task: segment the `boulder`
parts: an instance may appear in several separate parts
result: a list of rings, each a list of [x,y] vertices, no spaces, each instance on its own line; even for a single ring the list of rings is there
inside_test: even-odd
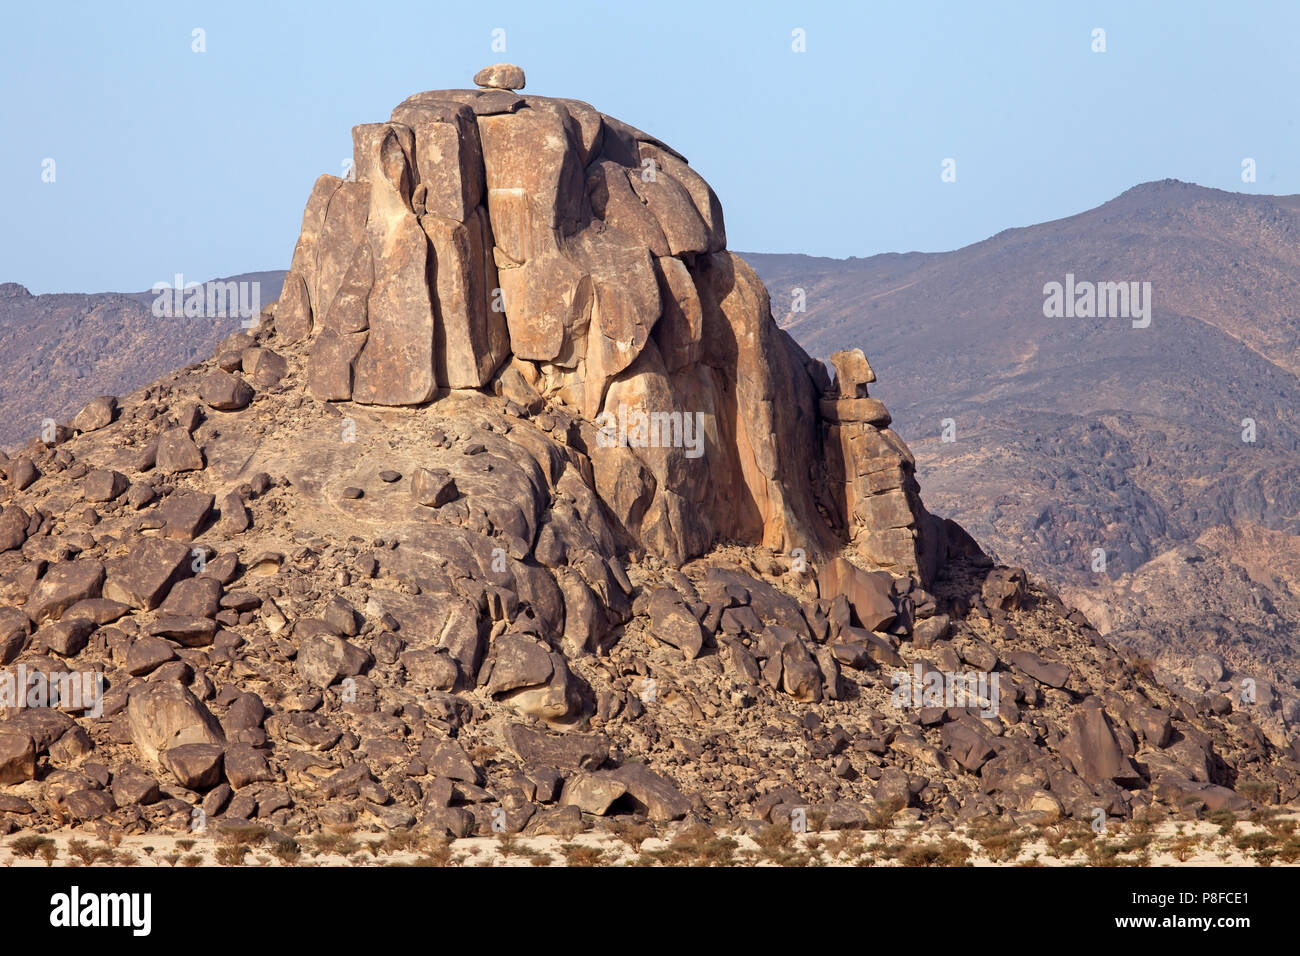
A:
[[[103,596],[137,609],[150,610],[157,608],[168,594],[173,584],[190,575],[192,568],[191,550],[179,542],[156,538],[136,538],[129,544],[124,555],[108,559],[106,563],[107,574],[103,586]]]
[[[200,383],[199,392],[200,398],[211,408],[223,411],[233,411],[245,408],[251,402],[254,393],[252,387],[241,378],[223,371],[212,371]]]
[[[474,75],[473,81],[477,86],[489,89],[509,90],[513,91],[525,89],[525,75],[523,69],[515,65],[502,63],[483,68]]]
[[[841,595],[845,596],[861,627],[869,631],[883,631],[897,618],[897,611],[893,598],[893,578],[888,572],[863,570],[843,557],[836,557],[820,568],[817,576],[819,592],[823,600],[829,601]]]
[[[0,508],[0,553],[20,548],[26,540],[30,517],[25,510],[13,503]]]
[[[59,618],[66,609],[83,600],[99,597],[106,580],[106,566],[97,560],[87,559],[78,559],[53,565],[40,580],[25,605],[26,614],[38,625]]]
[[[72,424],[73,428],[79,432],[86,433],[101,429],[112,423],[118,409],[118,403],[116,398],[112,396],[101,396],[92,400],[83,407],[74,418]]]
[[[0,785],[15,784],[34,779],[36,768],[36,748],[32,737],[26,734],[12,732],[0,726]]]
[[[157,760],[160,754],[186,744],[202,744],[223,745],[225,740],[220,724],[204,704],[182,685],[171,681],[159,681],[146,684],[132,691],[127,707],[127,719],[131,739],[142,756],[149,760]]]
[[[322,688],[329,687],[341,678],[359,675],[374,660],[368,652],[341,637],[325,634],[317,634],[302,640],[296,660],[297,671],[302,678],[314,686]]]
[[[155,466],[162,474],[173,474],[189,471],[201,470],[206,466],[202,453],[192,439],[189,431],[185,427],[177,426],[163,431],[158,438]]]
[[[172,747],[159,754],[159,763],[173,774],[181,785],[187,789],[200,791],[212,788],[221,782],[224,752],[222,746],[209,743],[189,743]]]
[[[107,502],[117,498],[126,491],[130,483],[128,478],[122,473],[109,469],[91,471],[83,481],[83,493],[86,500],[90,502]]]

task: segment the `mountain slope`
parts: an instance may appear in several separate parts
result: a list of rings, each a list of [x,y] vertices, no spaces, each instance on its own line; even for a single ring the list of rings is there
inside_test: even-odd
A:
[[[1166,180],[1135,187],[1105,205],[1070,218],[1006,232],[953,253],[892,255],[845,261],[785,256],[749,256],[770,290],[779,322],[813,354],[824,356],[853,342],[867,342],[897,429],[915,451],[925,498],[936,512],[954,517],[998,555],[1012,555],[1057,582],[1119,640],[1166,651],[1170,668],[1182,666],[1203,649],[1235,658],[1290,683],[1297,678],[1295,637],[1300,620],[1300,582],[1286,571],[1244,585],[1239,564],[1280,545],[1294,552],[1300,517],[1300,288],[1300,197],[1244,196]],[[1065,281],[1068,273],[1078,281],[1150,281],[1153,314],[1148,328],[1135,328],[1129,318],[1045,318],[1045,283]],[[1201,568],[1195,601],[1171,588],[1134,588],[1130,575],[1158,578],[1173,551],[1176,565]],[[806,291],[806,312],[790,312],[796,287]],[[1243,441],[1245,418],[1254,421],[1255,442]],[[944,420],[951,419],[956,441],[943,442]],[[1105,571],[1096,571],[1097,549],[1105,550]],[[1232,539],[1240,553],[1210,544]]]
[[[209,355],[216,344],[240,326],[239,318],[158,318],[153,315],[154,292],[32,295],[18,283],[0,283],[0,409],[0,448],[11,447],[40,431],[47,417],[63,423],[92,397],[125,393],[177,367]],[[265,272],[234,276],[217,282],[261,282],[262,304],[268,304],[278,297],[284,273]]]

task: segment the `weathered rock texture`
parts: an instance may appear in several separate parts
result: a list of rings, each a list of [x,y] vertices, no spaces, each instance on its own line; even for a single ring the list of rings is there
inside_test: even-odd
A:
[[[846,537],[865,560],[903,573],[919,573],[917,532],[921,510],[908,450],[886,427],[890,418],[857,381],[833,393],[824,373],[772,320],[767,292],[747,264],[727,251],[722,209],[710,186],[667,145],[578,101],[511,94],[498,89],[435,91],[411,96],[386,121],[353,129],[355,182],[322,175],[313,189],[275,322],[285,341],[310,340],[309,388],[315,399],[383,405],[422,405],[451,389],[492,388],[519,401],[560,406],[577,416],[576,446],[588,456],[597,492],[632,545],[679,563],[721,540],[746,541],[821,556]],[[522,87],[522,70],[491,68]]]

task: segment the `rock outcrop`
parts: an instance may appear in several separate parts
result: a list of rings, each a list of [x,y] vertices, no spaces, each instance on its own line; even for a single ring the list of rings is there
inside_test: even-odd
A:
[[[523,87],[522,70],[499,64],[475,79],[491,89],[426,92],[409,97],[383,122],[353,130],[355,181],[322,175],[312,192],[275,322],[281,339],[309,342],[309,389],[316,399],[382,405],[424,405],[450,390],[490,388],[521,404],[557,405],[576,418],[575,446],[589,457],[597,491],[628,542],[677,564],[726,539],[820,556],[833,552],[844,534],[866,561],[904,573],[919,573],[917,536],[922,516],[909,451],[887,427],[888,413],[864,391],[873,376],[860,352],[841,363],[838,387],[773,321],[765,287],[743,261],[727,251],[722,208],[710,186],[671,147],[581,102],[505,92]]]

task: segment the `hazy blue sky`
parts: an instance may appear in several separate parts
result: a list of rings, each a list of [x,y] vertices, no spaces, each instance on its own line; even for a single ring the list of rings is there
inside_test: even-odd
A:
[[[4,211],[0,281],[20,281],[36,292],[144,289],[179,272],[189,280],[287,266],[309,189],[320,171],[341,172],[353,124],[384,120],[397,102],[418,90],[468,86],[477,67],[505,60],[525,67],[529,92],[582,99],[669,142],[711,182],[724,203],[730,247],[740,250],[864,256],[885,251],[950,250],[1012,227],[1065,216],[1096,205],[1143,181],[1172,177],[1226,189],[1270,193],[1300,193],[1300,138],[1294,107],[1300,86],[1300,2],[933,3],[702,2],[262,3],[7,3],[0,31],[0,206]],[[1244,157],[1256,159],[1258,182],[1241,182]],[[956,159],[956,183],[941,182],[943,159]],[[1092,30],[1105,29],[1106,53],[1092,53]],[[206,32],[206,53],[191,52],[194,27]],[[505,29],[506,53],[491,50],[493,29]],[[806,31],[806,53],[791,50],[794,29]],[[55,182],[41,181],[45,159],[54,159]]]

